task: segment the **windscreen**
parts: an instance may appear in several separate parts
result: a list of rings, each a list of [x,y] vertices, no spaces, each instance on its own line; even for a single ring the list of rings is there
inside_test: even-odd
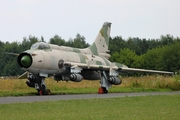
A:
[[[41,50],[45,49],[49,49],[49,45],[46,43],[42,42],[38,42],[34,44],[31,46],[31,49],[37,49]]]

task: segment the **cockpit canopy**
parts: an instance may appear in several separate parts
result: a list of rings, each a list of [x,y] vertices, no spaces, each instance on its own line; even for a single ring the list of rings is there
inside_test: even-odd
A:
[[[30,49],[37,49],[41,50],[46,49],[50,49],[50,46],[46,43],[42,42],[38,42],[34,44],[33,44]]]

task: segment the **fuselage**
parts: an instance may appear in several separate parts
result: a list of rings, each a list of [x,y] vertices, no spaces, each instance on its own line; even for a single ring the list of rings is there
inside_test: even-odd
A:
[[[30,49],[18,55],[17,61],[19,66],[27,72],[23,76],[28,74],[28,81],[25,83],[30,87],[35,87],[38,91],[44,95],[46,94],[46,86],[44,82],[44,78],[50,76],[48,75],[53,75],[55,80],[59,81],[60,80],[79,82],[84,79],[91,80],[97,80],[101,79],[101,89],[103,89],[104,93],[107,93],[108,88],[110,88],[112,84],[117,85],[121,84],[121,80],[118,78],[119,72],[118,70],[122,69],[123,65],[119,63],[112,63],[108,60],[110,57],[108,48],[110,35],[111,23],[109,22],[104,22],[103,26],[102,26],[97,35],[97,36],[91,46],[83,49],[68,47],[49,44],[42,42],[38,42],[32,45]]]
[[[110,66],[111,62],[104,57],[102,57],[95,55],[84,53],[74,52],[62,50],[46,48],[47,49],[31,49],[24,52],[19,55],[18,59],[18,63],[22,69],[23,69],[30,72],[35,73],[54,74],[62,73],[65,67],[61,66],[62,62],[69,62],[83,64],[87,64],[92,61],[95,65],[104,66]],[[26,66],[24,66],[24,63],[29,64]],[[27,56],[27,59],[26,57],[24,61],[24,56]],[[26,63],[26,61],[30,62],[28,63]],[[28,59],[29,59],[31,60],[27,60]]]

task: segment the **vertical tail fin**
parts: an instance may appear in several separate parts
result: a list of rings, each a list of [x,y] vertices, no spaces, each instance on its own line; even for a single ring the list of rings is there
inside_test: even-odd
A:
[[[110,56],[109,54],[106,53],[110,50],[108,50],[109,42],[110,35],[111,23],[109,22],[104,22],[104,23],[97,36],[95,40],[91,46],[87,48],[93,53],[91,54],[103,56],[105,57],[109,57],[107,56],[111,57]]]

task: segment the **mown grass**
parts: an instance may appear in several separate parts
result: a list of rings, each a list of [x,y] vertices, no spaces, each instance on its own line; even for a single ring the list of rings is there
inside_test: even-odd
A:
[[[52,102],[53,101],[45,102],[24,103],[4,104],[0,104],[0,115],[2,120],[57,120],[55,119],[62,120],[117,120],[121,119],[124,120],[178,120],[180,117],[179,110],[180,112],[180,95],[165,95],[163,96],[156,96],[134,97],[115,98],[99,99],[95,99],[73,100],[64,100]]]
[[[153,75],[155,76],[130,77],[125,77],[121,78],[123,82],[122,83],[121,85],[116,85],[118,86],[113,85],[109,90],[109,92],[138,92],[157,91],[167,91],[180,90],[180,77],[178,76],[173,76],[175,77],[169,76],[159,76]],[[95,81],[92,81],[84,80],[81,82],[74,82],[68,81],[70,82],[61,81],[57,82],[52,79],[53,78],[49,78],[45,80],[47,87],[47,88],[51,90],[52,94],[74,94],[97,93],[98,89],[100,85],[99,80]],[[26,80],[12,79],[1,79],[0,82],[0,96],[13,96],[32,95],[36,95],[37,91],[33,88],[30,88],[25,84]]]

